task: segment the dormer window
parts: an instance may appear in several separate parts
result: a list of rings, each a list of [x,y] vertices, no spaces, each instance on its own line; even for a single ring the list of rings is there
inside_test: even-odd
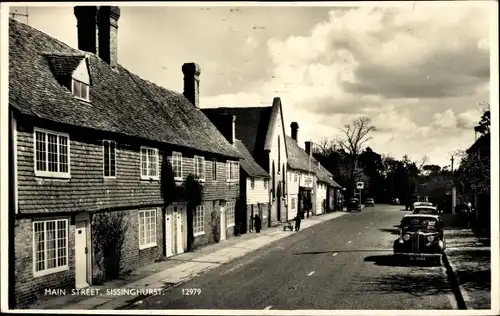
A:
[[[89,101],[89,87],[90,86],[85,83],[72,78],[72,92],[74,97],[85,101]]]

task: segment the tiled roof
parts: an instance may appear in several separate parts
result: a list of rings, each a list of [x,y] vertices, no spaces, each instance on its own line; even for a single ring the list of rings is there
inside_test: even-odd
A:
[[[294,139],[287,135],[286,136],[286,144],[288,151],[288,168],[309,172],[309,156],[305,150],[301,148],[298,144]],[[310,167],[311,172],[315,173],[319,181],[327,183],[331,186],[341,188],[333,179],[333,175],[325,168],[317,163],[319,162],[315,158],[311,156],[311,163]]]
[[[232,108],[228,107],[210,108],[201,109],[210,118],[219,115],[227,114],[236,116],[235,127],[235,138],[240,140],[254,157],[259,154],[260,154],[264,147],[270,119],[272,107],[268,106],[269,107],[240,107]]]
[[[141,78],[119,65],[117,71],[113,71],[108,64],[95,55],[74,49],[42,32],[10,18],[9,39],[9,104],[21,113],[70,125],[123,134],[134,137],[191,148],[197,150],[229,157],[240,157],[236,149],[229,143],[204,114],[187,100],[182,94],[165,89]],[[58,81],[57,77],[71,71],[85,53],[88,57],[88,62],[91,78],[90,103],[76,100],[69,89]],[[178,76],[182,80],[181,69]]]
[[[301,148],[298,144],[294,139],[287,135],[285,136],[288,155],[287,159],[288,167],[290,168],[307,172],[309,171],[309,156],[305,150]],[[311,171],[315,171],[312,169],[314,168],[313,161],[314,157],[311,157]]]
[[[256,177],[262,177],[269,178],[270,176],[261,166],[257,164],[252,156],[243,143],[239,140],[235,140],[234,145],[243,158],[240,162],[240,165],[243,169],[249,176]]]

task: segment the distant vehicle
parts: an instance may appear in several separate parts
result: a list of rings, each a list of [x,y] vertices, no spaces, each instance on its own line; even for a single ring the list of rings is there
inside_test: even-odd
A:
[[[400,236],[395,240],[393,245],[394,255],[400,258],[408,258],[411,260],[433,260],[436,264],[441,263],[441,256],[446,247],[444,236],[444,224],[442,219],[438,215],[422,214],[408,214],[403,217],[399,226],[400,230]]]
[[[367,198],[365,201],[365,206],[369,207],[368,206],[374,207],[375,205],[374,199],[372,198]]]
[[[414,202],[412,208],[414,211],[415,207],[424,206],[434,206],[433,203],[429,202]]]
[[[358,199],[356,198],[351,198],[347,203],[347,210],[349,211],[354,210],[359,212],[360,210],[361,212],[361,206]]]
[[[392,204],[395,205],[399,205],[400,203],[400,202],[399,198],[393,198],[392,200]]]

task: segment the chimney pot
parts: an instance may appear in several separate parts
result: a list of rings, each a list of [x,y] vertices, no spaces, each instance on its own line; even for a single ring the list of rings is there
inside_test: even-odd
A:
[[[295,141],[299,140],[297,138],[298,130],[299,126],[297,122],[292,122],[290,126],[291,126],[291,136]]]
[[[182,67],[182,71],[184,75],[184,95],[195,107],[199,108],[199,77],[201,73],[201,70],[199,65],[195,63],[185,63]]]
[[[98,10],[96,6],[74,6],[74,14],[77,20],[77,31],[78,49],[84,51],[92,53],[97,53],[97,14]]]

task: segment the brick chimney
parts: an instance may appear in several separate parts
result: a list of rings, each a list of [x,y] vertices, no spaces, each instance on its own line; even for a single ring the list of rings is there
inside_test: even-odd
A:
[[[120,8],[116,6],[100,6],[98,17],[98,53],[99,57],[110,65],[112,69],[116,70],[118,62],[118,47],[117,43],[118,37],[118,20],[120,16]]]
[[[291,137],[296,141],[298,141],[297,137],[298,135],[298,130],[299,126],[297,122],[292,122],[290,126],[291,128]]]
[[[307,154],[310,154],[311,149],[312,145],[312,142],[310,141],[306,141],[305,144],[305,152],[306,150]]]
[[[222,114],[220,117],[220,121],[216,124],[219,130],[228,141],[229,143],[234,144],[235,138],[235,124],[236,116],[234,115],[226,114]]]
[[[80,50],[92,53],[97,53],[97,14],[98,10],[96,6],[74,6],[74,14],[77,20],[77,26],[78,48]]]
[[[195,107],[199,108],[199,78],[201,69],[199,65],[195,63],[185,63],[182,67],[182,71],[184,75],[184,95]]]

